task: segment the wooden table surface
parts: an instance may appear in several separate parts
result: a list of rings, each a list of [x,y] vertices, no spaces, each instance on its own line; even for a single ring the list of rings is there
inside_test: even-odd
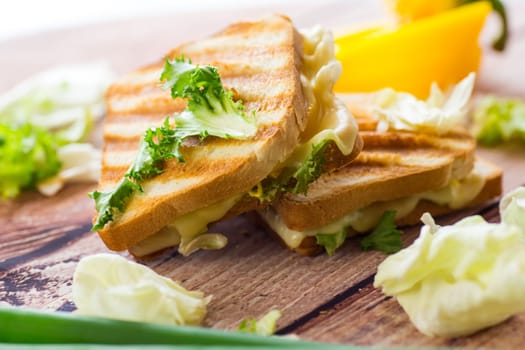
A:
[[[468,337],[446,340],[424,336],[415,329],[395,299],[386,297],[372,286],[376,266],[386,257],[381,252],[360,252],[356,240],[351,240],[332,257],[324,255],[312,258],[297,255],[284,249],[251,219],[249,214],[219,225],[218,229],[227,234],[229,243],[225,249],[218,251],[202,251],[185,258],[171,250],[145,263],[159,273],[178,281],[187,288],[200,290],[213,297],[205,323],[212,328],[235,329],[244,317],[259,317],[274,308],[282,310],[283,316],[278,325],[279,334],[294,333],[304,338],[330,342],[383,345],[446,345],[511,349],[525,348],[525,315],[517,315],[502,324]],[[295,8],[284,5],[277,9],[242,10],[235,13],[204,13],[130,20],[50,32],[0,43],[0,93],[21,79],[44,68],[67,62],[108,60],[120,74],[155,60],[180,42],[200,37],[213,32],[240,18],[256,18],[264,13],[285,12],[301,27],[319,23],[335,29],[376,18],[379,14],[377,5],[350,6],[356,2],[347,3],[341,0],[336,6],[319,4]],[[33,193],[25,193],[14,201],[0,203],[0,300],[11,304],[50,310],[72,310],[71,293],[72,274],[81,256],[108,251],[95,233],[90,232],[93,203],[86,195],[95,185],[70,185],[57,196],[49,198]],[[513,37],[505,54],[486,53],[477,88],[478,92],[525,98],[525,31],[524,6],[516,2],[510,13]],[[504,191],[525,183],[525,148],[508,146],[494,149],[479,149],[479,153],[501,165],[505,169]],[[451,223],[468,214],[479,213],[491,220],[499,220],[497,203],[490,203],[482,207],[463,211],[438,220],[442,224]],[[404,228],[403,242],[410,244],[419,233],[419,226]]]

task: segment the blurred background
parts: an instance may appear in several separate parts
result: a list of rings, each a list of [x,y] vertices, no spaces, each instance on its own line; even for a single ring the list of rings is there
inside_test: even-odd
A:
[[[55,0],[20,0],[0,2],[0,72],[18,71],[17,74],[2,74],[3,78],[0,82],[0,91],[7,89],[18,81],[38,71],[54,65],[76,61],[108,60],[119,74],[151,62],[160,57],[171,48],[183,42],[199,38],[214,32],[239,19],[256,19],[271,13],[284,13],[291,17],[298,28],[308,27],[318,24],[326,26],[334,31],[336,36],[381,23],[395,22],[395,15],[387,10],[388,0],[324,0],[254,0],[250,1],[232,0],[126,0],[109,1],[103,0],[79,1]],[[488,48],[497,31],[499,20],[493,12],[489,17],[480,38],[483,47]],[[507,89],[506,81],[516,75],[516,71],[507,73],[492,74],[493,83],[504,92],[516,93]],[[524,9],[525,0],[504,0],[513,11],[509,11],[510,20],[521,15],[514,9]],[[494,61],[493,67],[505,67],[507,54],[486,56],[482,63]],[[515,47],[511,41],[506,52],[521,51],[521,47]],[[484,77],[480,76],[480,89],[484,88]],[[444,52],[444,48],[430,48],[430,50]],[[461,52],[456,50],[455,54],[460,56]],[[412,54],[405,50],[405,56]]]
[[[188,0],[120,0],[114,1],[98,0],[84,1],[50,0],[45,1],[31,0],[19,0],[17,1],[3,1],[0,6],[0,41],[22,35],[31,34],[51,29],[56,29],[96,22],[101,22],[153,16],[187,13],[197,13],[201,11],[212,11],[233,13],[238,12],[258,14],[262,12],[288,12],[295,20],[306,22],[315,17],[317,11],[321,8],[338,8],[345,9],[346,13],[338,13],[342,20],[350,17],[356,19],[360,17],[351,15],[354,12],[358,14],[361,1],[353,0],[340,1],[336,0],[317,1],[313,0],[254,0],[250,1],[234,0],[196,0],[192,1]],[[379,14],[382,10],[383,0],[367,1],[375,4],[371,7],[376,9]],[[347,11],[353,7],[355,11]],[[370,9],[370,3],[365,8]]]

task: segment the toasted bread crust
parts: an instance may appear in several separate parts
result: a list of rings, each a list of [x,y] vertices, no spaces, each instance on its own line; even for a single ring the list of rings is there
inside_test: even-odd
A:
[[[325,151],[325,163],[323,169],[323,173],[329,173],[338,169],[342,167],[346,166],[356,159],[361,152],[364,146],[364,141],[360,134],[358,134],[355,139],[354,146],[350,154],[346,155],[342,154],[338,147],[333,141],[329,142],[327,147]]]
[[[257,110],[259,131],[254,140],[243,141],[209,138],[202,142],[191,141],[184,144],[182,150],[186,163],[180,163],[176,160],[167,161],[164,173],[144,183],[145,194],[132,196],[125,213],[98,232],[109,249],[124,250],[158,231],[176,217],[199,209],[239,193],[246,192],[270,173],[277,164],[289,156],[297,143],[305,121],[305,103],[302,93],[299,76],[301,68],[302,39],[288,19],[278,16],[273,16],[261,21],[234,24],[208,39],[183,45],[169,53],[167,57],[175,57],[183,53],[195,63],[216,65],[226,88],[235,91],[236,96],[244,101],[247,110]],[[108,113],[104,130],[105,140],[102,175],[99,189],[111,190],[124,174],[132,159],[122,160],[123,154],[137,148],[140,136],[147,127],[159,125],[166,116],[184,110],[186,103],[181,100],[172,100],[168,92],[160,89],[157,82],[163,62],[158,62],[128,75],[107,90],[106,99]],[[271,67],[268,62],[269,57],[274,57],[279,67]]]

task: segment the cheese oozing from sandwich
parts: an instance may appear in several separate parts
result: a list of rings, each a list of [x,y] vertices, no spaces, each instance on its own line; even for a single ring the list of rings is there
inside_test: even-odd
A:
[[[306,237],[321,234],[335,234],[344,229],[351,228],[357,232],[365,232],[374,228],[379,222],[381,217],[385,211],[392,210],[396,210],[396,219],[400,219],[411,213],[416,207],[421,200],[426,200],[443,206],[447,206],[453,209],[457,209],[465,206],[477,196],[483,188],[487,177],[487,171],[480,162],[476,162],[474,168],[471,173],[462,179],[454,179],[446,186],[440,189],[425,192],[415,195],[409,196],[394,200],[381,202],[377,202],[348,214],[327,225],[301,232],[290,229],[277,214],[270,209],[260,211],[260,213],[270,227],[286,244],[289,248],[297,248]]]
[[[342,72],[341,63],[335,59],[334,40],[331,32],[321,27],[315,27],[310,29],[302,31],[304,52],[301,79],[302,90],[308,105],[307,110],[307,123],[305,131],[301,134],[302,142],[287,161],[285,166],[299,167],[310,153],[313,146],[318,144],[325,140],[333,140],[343,155],[347,155],[352,152],[358,133],[358,127],[357,122],[344,103],[335,96],[333,89]]]
[[[227,241],[226,237],[218,233],[206,233],[208,224],[221,218],[232,208],[241,197],[241,194],[219,202],[209,206],[181,216],[175,219],[167,226],[158,232],[128,249],[134,256],[144,256],[160,250],[179,245],[178,249],[181,254],[186,256],[199,249],[218,249],[222,248],[226,245]]]
[[[356,120],[344,104],[333,94],[333,88],[342,71],[341,64],[335,59],[334,40],[331,32],[320,27],[316,27],[301,32],[304,47],[301,80],[302,89],[307,105],[307,123],[305,131],[301,135],[301,143],[287,160],[276,168],[280,170],[285,167],[298,167],[309,155],[313,146],[327,139],[333,140],[343,155],[347,155],[352,152],[358,133],[358,128]],[[188,255],[198,249],[221,249],[227,242],[226,237],[217,233],[207,233],[209,223],[219,220],[238,202],[242,196],[238,195],[174,219],[171,224],[132,247],[128,249],[134,256],[144,256],[166,248],[178,245],[179,252],[184,255]]]

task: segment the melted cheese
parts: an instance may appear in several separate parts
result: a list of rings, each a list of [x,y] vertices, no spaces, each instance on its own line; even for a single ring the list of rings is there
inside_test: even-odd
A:
[[[226,244],[226,240],[215,236],[205,236],[211,238],[203,242],[200,239],[201,247],[190,244],[201,235],[207,232],[207,227],[209,223],[216,221],[223,217],[237,202],[242,196],[238,195],[181,216],[173,220],[169,225],[153,235],[148,237],[134,246],[128,249],[134,256],[144,256],[160,250],[180,244],[179,250],[183,255],[187,255],[200,248],[217,249],[221,248]],[[215,245],[210,242],[214,238]]]
[[[353,149],[358,133],[358,128],[356,120],[343,103],[333,94],[333,87],[341,74],[342,70],[341,64],[335,59],[334,48],[334,41],[331,32],[318,27],[302,31],[304,51],[301,78],[302,91],[308,105],[307,112],[307,125],[301,136],[302,142],[287,161],[286,166],[296,167],[301,165],[311,151],[313,146],[327,139],[333,140],[343,155],[349,155]]]
[[[307,235],[303,232],[293,230],[288,228],[280,216],[275,213],[272,209],[268,208],[259,211],[259,213],[268,225],[282,240],[287,246],[293,249],[298,247]]]
[[[328,31],[317,27],[310,30],[302,32],[304,47],[303,63],[301,75],[302,90],[308,105],[306,128],[301,137],[302,142],[288,159],[277,168],[281,171],[283,167],[298,167],[309,155],[313,146],[326,139],[333,140],[344,156],[350,154],[353,149],[358,132],[357,122],[342,102],[338,100],[333,92],[333,87],[341,74],[341,64],[335,59],[333,35]],[[143,256],[165,248],[179,245],[179,250],[184,256],[200,248],[216,249],[221,248],[226,244],[226,238],[217,234],[206,234],[208,224],[221,218],[230,210],[241,197],[235,196],[208,207],[197,210],[175,219],[170,225],[129,249],[136,256]],[[296,235],[290,233],[285,235],[290,241],[290,245],[300,243],[304,237],[302,233]],[[207,239],[200,239],[205,234]]]
[[[485,170],[480,163],[476,162],[474,169],[468,176],[460,180],[452,180],[449,185],[441,189],[426,192],[394,200],[374,203],[368,206],[353,212],[327,225],[314,229],[310,229],[302,232],[289,229],[280,217],[272,211],[269,210],[261,211],[261,214],[268,224],[290,248],[297,248],[305,237],[320,234],[334,234],[341,231],[342,229],[350,227],[357,232],[365,232],[374,228],[378,223],[383,213],[388,210],[395,210],[397,219],[403,218],[412,212],[421,200],[427,200],[442,206],[448,206],[453,209],[456,209],[466,205],[476,197],[481,191],[484,185],[486,176]]]

